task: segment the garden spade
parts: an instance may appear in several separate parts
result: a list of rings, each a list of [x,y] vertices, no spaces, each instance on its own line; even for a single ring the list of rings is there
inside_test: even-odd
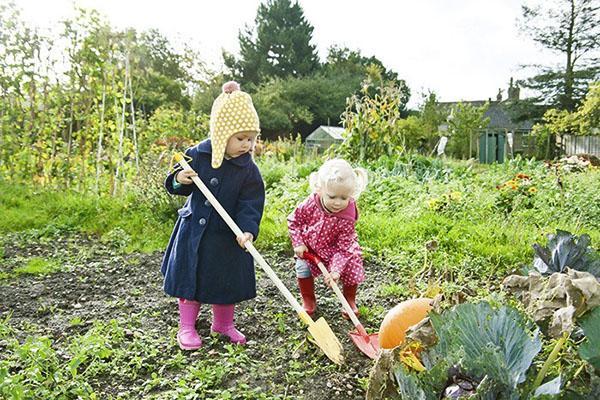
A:
[[[328,271],[320,259],[315,255],[305,250],[303,257],[308,260],[317,265],[325,277],[331,282],[331,286],[341,303],[345,311],[348,315],[357,330],[349,333],[350,338],[358,348],[361,351],[371,359],[376,359],[379,352],[379,338],[377,333],[371,334],[367,334],[365,329],[356,316],[351,307],[335,282],[331,279]]]
[[[256,249],[252,243],[246,242],[245,247],[298,314],[300,319],[308,326],[308,330],[314,339],[316,343],[322,350],[328,358],[338,365],[343,363],[342,345],[324,318],[320,317],[316,322],[307,314],[301,305],[281,281]],[[227,224],[237,237],[243,234],[241,230],[198,176],[193,176],[192,180]],[[185,170],[192,170],[182,153],[175,153],[174,160]]]

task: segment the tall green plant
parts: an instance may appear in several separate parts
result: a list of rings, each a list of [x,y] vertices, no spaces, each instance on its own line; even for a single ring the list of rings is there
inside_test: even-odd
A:
[[[350,159],[363,162],[377,159],[382,156],[390,156],[394,154],[401,153],[407,148],[405,138],[400,128],[401,114],[406,102],[402,88],[394,82],[385,83],[381,76],[381,71],[377,66],[372,66],[359,94],[348,98],[346,110],[342,115],[342,122],[346,132],[346,138],[339,152]]]

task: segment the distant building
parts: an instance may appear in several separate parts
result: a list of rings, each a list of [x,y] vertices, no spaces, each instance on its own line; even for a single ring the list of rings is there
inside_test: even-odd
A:
[[[344,140],[343,133],[346,132],[344,128],[332,126],[326,126],[322,125],[317,128],[311,133],[306,137],[305,141],[306,147],[313,148],[317,148],[320,150],[324,150],[328,148],[334,144],[341,144]]]
[[[451,110],[460,103],[480,107],[488,102],[489,106],[483,117],[489,117],[490,121],[486,128],[482,129],[478,138],[473,144],[476,148],[481,162],[502,162],[507,155],[512,156],[518,154],[531,155],[534,150],[535,141],[530,135],[534,124],[534,120],[512,121],[509,110],[509,105],[520,100],[520,89],[517,85],[513,85],[513,80],[511,77],[508,92],[508,98],[503,100],[502,95],[502,89],[499,90],[495,100],[489,98],[488,100],[440,102],[439,106],[446,110]],[[440,131],[448,131],[448,124],[440,125]]]

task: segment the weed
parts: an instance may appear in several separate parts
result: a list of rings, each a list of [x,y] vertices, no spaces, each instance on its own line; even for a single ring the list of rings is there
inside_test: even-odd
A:
[[[37,257],[29,259],[25,265],[14,269],[14,273],[18,275],[43,275],[55,272],[60,269],[60,265],[57,261],[53,260],[49,260]]]

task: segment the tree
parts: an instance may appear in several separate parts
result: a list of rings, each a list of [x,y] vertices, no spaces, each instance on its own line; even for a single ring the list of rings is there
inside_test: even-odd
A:
[[[144,115],[151,115],[157,107],[169,104],[183,107],[189,110],[190,100],[185,91],[187,86],[193,79],[187,70],[194,62],[193,58],[175,51],[165,36],[155,29],[152,29],[139,34],[134,31],[127,32],[130,36],[129,53],[136,78],[133,88],[136,102],[136,108],[143,111]]]
[[[323,67],[325,73],[329,75],[346,74],[356,75],[362,80],[366,72],[366,68],[371,65],[379,67],[381,71],[381,77],[385,82],[394,81],[398,84],[401,82],[396,72],[387,69],[380,60],[374,56],[368,57],[363,56],[358,50],[351,50],[346,47],[333,46],[329,48],[326,62]]]
[[[598,53],[600,46],[600,12],[600,0],[545,0],[535,6],[522,6],[521,29],[532,37],[534,41],[551,50],[563,56],[563,67],[559,68],[547,67],[540,67],[542,72],[520,83],[526,87],[539,91],[541,95],[538,101],[570,111],[574,110],[580,102],[585,94],[590,81],[597,79],[600,72]]]
[[[337,125],[340,119],[340,115],[344,110],[347,97],[351,96],[354,90],[360,87],[348,86],[349,82],[343,77],[327,77],[318,73],[310,76],[297,78],[291,77],[284,79],[274,79],[260,85],[253,95],[254,102],[261,119],[261,129],[265,137],[286,136],[290,133],[300,133],[304,138],[319,125]]]
[[[533,134],[537,137],[539,142],[545,142],[549,136],[553,136],[566,134],[577,135],[596,135],[600,134],[600,82],[595,82],[590,85],[590,89],[584,101],[576,111],[571,113],[566,110],[549,109],[544,115],[542,123],[536,124],[533,128]]]
[[[430,92],[427,94],[423,94],[423,102],[420,108],[420,112],[419,117],[422,128],[422,135],[419,139],[424,141],[423,145],[438,136],[439,126],[444,123],[447,115],[439,106],[435,92]]]
[[[229,69],[233,77],[245,84],[250,83],[257,85],[273,77],[284,78],[290,76],[295,77],[306,76],[316,71],[319,67],[318,57],[315,46],[311,44],[313,28],[305,18],[302,9],[298,3],[290,0],[270,0],[266,3],[259,6],[256,19],[256,33],[248,27],[239,34],[240,50],[239,60],[225,51],[223,55],[225,64]]]
[[[490,123],[490,117],[483,117],[490,105],[487,103],[479,107],[466,103],[459,102],[452,110],[449,120],[449,127],[450,137],[448,143],[448,153],[453,156],[459,158],[469,158],[473,156],[473,143],[477,143],[474,137],[480,130],[485,128]]]

